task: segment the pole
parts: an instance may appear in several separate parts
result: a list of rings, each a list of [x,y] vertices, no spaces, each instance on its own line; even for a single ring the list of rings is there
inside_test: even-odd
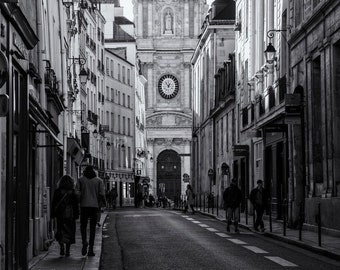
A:
[[[283,202],[283,235],[286,236],[286,199],[284,199]]]
[[[246,195],[245,200],[245,211],[246,221],[246,225],[248,225],[248,199]]]
[[[322,204],[318,203],[318,244],[321,248],[321,205]]]
[[[219,214],[219,193],[217,196],[217,217]]]
[[[303,216],[302,212],[303,210],[303,204],[304,203],[300,202],[300,208],[299,223],[299,241],[302,241],[302,232],[303,220]]]
[[[272,232],[272,203],[270,198],[269,201],[269,218],[270,228],[270,232]]]

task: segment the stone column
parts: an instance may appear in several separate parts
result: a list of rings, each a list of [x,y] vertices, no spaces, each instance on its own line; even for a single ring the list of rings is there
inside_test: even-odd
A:
[[[148,4],[148,18],[147,16],[148,20],[148,37],[153,36],[153,19],[154,21],[153,12],[153,5],[151,1],[149,1]]]
[[[147,109],[154,107],[155,101],[154,85],[153,76],[153,63],[148,63],[146,64],[147,70],[147,79],[148,83],[147,92],[147,99],[146,101]]]
[[[137,35],[138,37],[142,37],[143,35],[143,6],[141,2],[137,2],[137,27],[138,25],[137,31]]]
[[[183,36],[185,37],[189,36],[189,30],[191,19],[189,16],[189,5],[188,0],[185,0],[184,2],[183,19]]]

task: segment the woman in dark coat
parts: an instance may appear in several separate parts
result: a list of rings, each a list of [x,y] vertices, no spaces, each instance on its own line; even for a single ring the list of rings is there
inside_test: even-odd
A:
[[[68,175],[63,175],[59,181],[58,188],[55,190],[52,202],[51,213],[51,218],[56,218],[57,224],[57,229],[55,237],[60,245],[60,255],[70,256],[70,245],[75,243],[76,219],[80,218],[79,217],[79,211],[78,198],[75,192],[75,183],[72,177]],[[66,254],[65,251],[65,245],[66,247]]]

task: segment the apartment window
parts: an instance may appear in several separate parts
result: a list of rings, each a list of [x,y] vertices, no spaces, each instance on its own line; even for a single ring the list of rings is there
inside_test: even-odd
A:
[[[109,115],[109,111],[106,111],[106,123],[109,127],[110,122]]]
[[[110,91],[108,86],[107,88],[106,86],[106,99],[109,100],[110,92],[108,91]]]
[[[115,114],[111,113],[111,126],[110,130],[113,131],[114,131],[114,115]]]
[[[109,63],[109,59],[107,57],[106,60],[106,74],[109,75],[110,73]]]
[[[120,105],[121,104],[120,99],[120,95],[121,97],[120,93],[121,94],[119,90],[118,93],[118,102],[116,102]]]
[[[111,88],[111,101],[114,102],[114,90],[115,89]]]
[[[221,155],[223,155],[223,147],[224,149],[223,144],[224,146],[223,141],[223,117],[220,122],[221,122],[220,129],[220,133],[221,147],[220,146],[221,150]]]
[[[126,132],[126,118],[127,117],[123,116],[122,120],[123,124],[122,122],[123,126],[123,133],[125,136]]]
[[[130,108],[130,95],[127,95],[127,107]]]
[[[120,135],[121,131],[121,117],[122,116],[118,115],[118,132]]]
[[[123,83],[127,82],[125,80],[126,77],[124,76],[126,75],[125,72],[125,66],[123,66],[122,69],[122,77]]]
[[[123,93],[122,96],[122,104],[125,108],[126,103],[125,105],[125,93]]]
[[[110,60],[110,73],[111,77],[114,77],[114,67],[113,60]]]
[[[131,134],[131,121],[129,117],[128,120],[128,125],[127,123],[128,127],[128,136],[132,135]]]
[[[130,69],[127,69],[127,84],[130,85]]]
[[[128,159],[127,160],[128,164],[128,168],[131,168],[131,147],[128,147]]]
[[[248,124],[248,108],[246,107],[242,109],[242,127],[246,127]]]
[[[118,64],[118,79],[120,82],[121,78],[121,68],[119,62]]]
[[[125,169],[127,164],[125,163],[127,163],[126,160],[126,150],[124,149],[122,149],[123,155],[123,166]]]

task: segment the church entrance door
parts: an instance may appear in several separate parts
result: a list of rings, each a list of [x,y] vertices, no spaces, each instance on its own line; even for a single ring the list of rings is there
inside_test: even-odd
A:
[[[178,153],[172,150],[165,150],[158,155],[157,162],[157,196],[165,196],[170,199],[174,200],[176,196],[180,196],[181,192],[181,159]]]

